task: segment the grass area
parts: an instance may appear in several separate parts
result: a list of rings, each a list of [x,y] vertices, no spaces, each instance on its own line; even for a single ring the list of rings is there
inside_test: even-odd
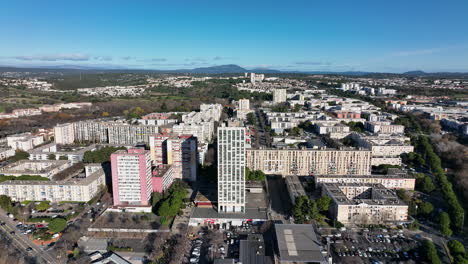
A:
[[[3,175],[5,176],[0,176],[0,183],[6,181],[10,180],[15,181],[49,181],[49,178],[44,177],[40,176],[29,175],[13,176],[7,176]]]

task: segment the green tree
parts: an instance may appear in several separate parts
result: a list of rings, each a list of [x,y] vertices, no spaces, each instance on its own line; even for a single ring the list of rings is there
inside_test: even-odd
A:
[[[453,255],[459,255],[459,254],[463,255],[466,253],[465,248],[463,244],[457,240],[450,240],[447,245],[448,245],[449,249],[450,249],[450,253]]]
[[[55,218],[49,222],[48,228],[51,232],[56,233],[62,232],[66,227],[67,223],[67,222],[65,219],[61,218]]]
[[[68,156],[65,156],[63,155],[59,157],[59,160],[68,160]]]
[[[434,208],[432,204],[428,202],[422,202],[418,207],[417,212],[418,210],[418,215],[427,216],[434,210]]]
[[[452,231],[450,228],[450,219],[449,215],[445,212],[441,212],[439,215],[439,219],[440,229],[441,233],[445,236],[451,236],[453,232]]]
[[[416,184],[417,188],[423,192],[428,193],[433,192],[431,191],[435,190],[435,186],[432,180],[428,175],[422,174],[417,174],[416,177]]]
[[[153,207],[157,205],[157,204],[163,197],[162,193],[157,192],[153,192],[152,197],[152,203]]]
[[[249,124],[254,125],[256,124],[256,118],[254,113],[248,113],[247,116],[247,120]]]
[[[5,195],[0,195],[0,207],[4,210],[8,212],[10,212],[12,208],[12,201],[10,197]]]
[[[424,240],[423,242],[422,249],[424,259],[429,263],[434,264],[442,264],[442,263],[437,253],[436,247],[435,246],[432,242],[428,240]]]
[[[48,160],[56,160],[56,155],[54,154],[50,154],[47,156]]]
[[[317,206],[318,211],[322,212],[323,211],[328,211],[331,202],[331,198],[327,196],[323,196],[319,198],[314,202],[318,205]]]

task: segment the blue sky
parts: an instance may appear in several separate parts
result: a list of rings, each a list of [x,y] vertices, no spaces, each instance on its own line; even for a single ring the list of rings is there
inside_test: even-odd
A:
[[[219,0],[215,1],[197,0],[148,1],[142,0],[126,1],[88,0],[72,1],[3,1],[0,14],[0,65],[28,66],[35,65],[78,65],[158,69],[172,69],[202,67],[232,63],[248,68],[264,67],[286,70],[302,70],[403,72],[409,70],[442,71],[468,71],[468,1],[464,0],[394,0],[390,1],[372,0],[342,0],[269,1]]]

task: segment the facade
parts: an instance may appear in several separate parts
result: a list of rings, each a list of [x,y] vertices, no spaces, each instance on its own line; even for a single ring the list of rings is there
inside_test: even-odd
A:
[[[416,181],[414,177],[409,176],[405,174],[389,174],[385,175],[346,175],[342,176],[332,175],[316,175],[314,176],[316,187],[324,183],[351,184],[351,183],[358,184],[382,184],[385,188],[392,189],[397,189],[414,190]]]
[[[318,174],[323,175],[370,175],[371,163],[371,151],[367,150],[348,150],[326,149],[322,150],[312,149],[246,149],[246,157],[247,167],[252,170],[261,170],[266,174],[273,174],[286,176],[289,175],[301,175],[305,176]]]
[[[177,178],[192,181],[196,181],[197,177],[198,159],[198,155],[197,151],[198,147],[196,138],[190,135],[182,135],[178,136],[172,135],[163,135],[159,134],[154,136],[150,136],[150,147],[151,159],[155,166],[164,165],[173,165],[174,174],[174,178]]]
[[[365,126],[367,130],[368,130],[373,133],[392,134],[403,134],[404,132],[405,127],[402,125],[394,125],[389,122],[366,122]]]
[[[83,143],[107,143],[108,139],[106,127],[106,123],[102,121],[96,120],[88,120],[86,121],[81,121],[73,123],[74,129],[74,137],[76,142]]]
[[[344,224],[377,224],[400,223],[404,223],[408,221],[408,206],[398,198],[395,191],[386,189],[382,184],[340,184],[326,183],[322,185],[322,194],[328,196],[332,199],[332,203],[330,207],[330,212],[333,218]]]
[[[287,96],[286,89],[274,89],[273,94],[273,102],[275,103],[279,103],[286,102]]]
[[[241,110],[250,110],[250,103],[249,99],[240,99],[238,103],[238,109]]]
[[[41,144],[45,141],[44,140],[43,136],[37,135],[39,136],[36,136],[29,132],[25,133],[7,136],[7,145],[15,150],[19,149],[25,151],[31,150],[32,149],[36,146]]]
[[[69,144],[73,144],[75,140],[75,136],[74,127],[72,123],[66,123],[64,124],[60,124],[54,127],[54,140],[56,144],[65,144],[63,145]]]
[[[0,161],[6,159],[15,155],[15,150],[12,148],[0,148]]]
[[[372,166],[378,166],[384,164],[397,165],[401,165],[401,155],[405,153],[413,152],[415,147],[408,143],[410,138],[397,136],[379,134],[378,136],[365,136],[353,133],[352,137],[357,143],[359,147],[370,149],[372,152]]]
[[[150,152],[139,148],[134,148],[126,150],[128,151],[122,150],[117,151],[111,155],[112,182],[113,188],[113,194],[114,206],[120,207],[131,206],[150,206],[149,200],[150,201],[152,190],[152,184],[151,179],[152,175],[151,170],[151,165]]]
[[[246,167],[245,154],[245,128],[241,127],[220,127],[218,130],[218,212],[234,212],[241,213],[245,212],[245,165]]]
[[[128,124],[110,123],[107,128],[108,132],[108,138],[109,144],[125,145],[134,145],[138,143],[149,143],[149,136],[152,135],[157,134],[159,131],[157,126],[147,125],[130,125]]]
[[[334,111],[333,114],[336,118],[341,119],[360,119],[361,117],[361,113],[357,112],[343,111]]]
[[[161,193],[168,189],[172,184],[174,181],[174,166],[168,165],[161,165],[154,169],[152,175],[152,188],[153,192],[157,192]]]
[[[6,195],[15,201],[23,201],[27,200],[32,201],[42,201],[44,200],[54,202],[70,201],[79,202],[87,202],[94,198],[105,185],[105,174],[100,164],[90,164],[85,167],[85,178],[78,178],[74,177],[61,181],[7,181],[0,183],[0,195]]]
[[[265,77],[264,74],[260,74],[252,73],[250,75],[251,84],[252,82],[253,84],[257,82],[261,82],[260,83],[264,80]]]

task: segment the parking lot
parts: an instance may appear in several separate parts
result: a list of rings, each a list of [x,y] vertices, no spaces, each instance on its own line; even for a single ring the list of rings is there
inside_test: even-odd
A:
[[[419,243],[401,230],[389,230],[383,229],[373,230],[363,229],[360,231],[339,231],[332,234],[322,235],[322,242],[329,245],[331,255],[335,263],[387,263],[391,262],[410,263],[417,263],[421,262],[420,255],[418,251]]]
[[[217,225],[192,228],[189,232],[190,244],[186,251],[184,259],[184,263],[199,263],[203,264],[208,263],[212,263],[214,259],[227,258],[239,259],[239,248],[240,240],[245,239],[249,233],[258,233],[258,227],[250,224],[245,224],[239,227],[234,227],[227,225]]]

